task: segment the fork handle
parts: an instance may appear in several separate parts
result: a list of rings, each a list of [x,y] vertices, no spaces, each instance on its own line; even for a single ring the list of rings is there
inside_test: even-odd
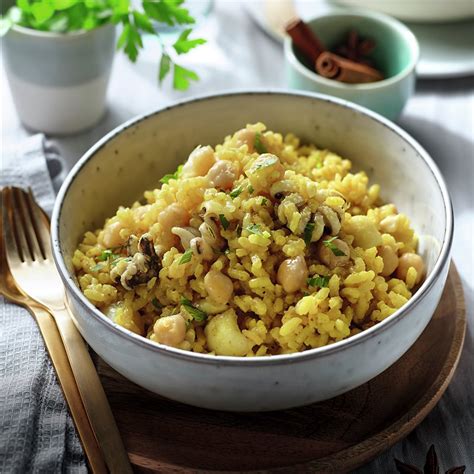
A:
[[[77,430],[80,438],[92,472],[94,474],[107,474],[107,469],[102,455],[88,420],[68,359],[56,325],[54,320],[48,312],[42,308],[33,306],[27,307],[33,314],[41,333],[55,370]]]
[[[85,343],[73,322],[68,311],[64,309],[50,309],[51,313],[55,320],[64,345],[79,392],[91,425],[110,472],[114,474],[129,474],[133,472],[124,446],[113,415],[97,372]]]

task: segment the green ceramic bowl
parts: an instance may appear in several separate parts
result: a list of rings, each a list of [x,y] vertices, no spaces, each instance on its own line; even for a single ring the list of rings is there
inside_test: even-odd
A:
[[[415,82],[415,69],[419,56],[418,42],[412,32],[400,22],[390,16],[372,12],[353,11],[349,12],[334,12],[311,20],[307,23],[329,50],[345,41],[347,33],[354,28],[360,36],[375,39],[376,45],[371,58],[384,75],[385,79],[377,82],[365,84],[348,84],[325,78],[315,73],[302,55],[296,50],[290,37],[286,37],[285,42],[286,74],[288,86],[293,89],[305,90],[327,94],[357,103],[379,113],[392,120],[396,119],[414,90]]]

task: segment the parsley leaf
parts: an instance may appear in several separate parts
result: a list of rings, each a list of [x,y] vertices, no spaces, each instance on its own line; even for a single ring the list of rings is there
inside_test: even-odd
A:
[[[200,38],[191,40],[192,39],[188,39],[189,35],[193,30],[190,28],[185,30],[181,33],[179,37],[173,45],[173,47],[178,54],[183,54],[188,52],[192,49],[202,44],[204,44],[207,42],[205,40]]]
[[[176,23],[181,24],[191,24],[196,22],[193,17],[189,15],[189,11],[187,9],[180,6],[183,2],[182,0],[166,0],[162,1],[150,0],[143,0],[143,7],[148,16],[159,22],[172,26]]]
[[[161,56],[158,75],[160,85],[173,67],[174,74],[173,87],[181,91],[188,88],[191,80],[199,80],[196,73],[174,63],[170,52],[172,48],[179,55],[188,53],[192,49],[207,42],[204,38],[190,38],[192,28],[185,28],[173,44],[164,44],[155,22],[163,23],[170,26],[195,24],[195,20],[191,15],[188,9],[183,7],[184,0],[17,0],[16,5],[9,8],[4,16],[0,16],[0,36],[5,35],[13,25],[19,25],[36,30],[63,33],[84,30],[92,30],[107,24],[122,25],[122,30],[117,41],[117,49],[122,49],[131,61],[135,62],[143,46],[142,33],[154,36],[161,44]]]
[[[336,246],[333,242],[337,237],[338,236],[335,236],[331,238],[323,241],[323,245],[331,250],[335,256],[346,256],[346,254]]]
[[[257,235],[261,235],[266,238],[270,238],[271,236],[270,232],[266,231],[262,231],[261,228],[259,224],[250,224],[250,225],[246,227],[246,229],[249,233]]]
[[[248,189],[249,194],[253,194],[254,193],[254,189],[252,185],[250,185],[249,184]]]
[[[168,74],[170,72],[171,66],[171,59],[169,55],[165,53],[163,53],[160,61],[159,70],[159,82],[162,83],[162,82]]]
[[[311,243],[311,242],[313,231],[315,227],[315,223],[313,222],[308,222],[304,230],[304,240],[307,246],[308,245]]]
[[[250,225],[246,227],[246,230],[252,234],[261,235],[262,233],[261,229],[259,224],[250,224]]]
[[[100,263],[90,268],[91,273],[92,272],[97,272],[104,268],[105,268],[105,264],[101,263]]]
[[[183,165],[179,165],[177,169],[174,173],[170,174],[167,174],[160,179],[160,182],[164,184],[168,184],[168,182],[172,179],[177,180],[180,176],[182,171]]]
[[[263,157],[259,157],[251,168],[252,171],[256,171],[265,168],[269,167],[273,165],[279,161],[278,157],[274,155],[268,155]]]
[[[143,31],[147,32],[151,34],[155,34],[155,31],[151,22],[149,18],[144,13],[137,11],[133,11],[134,22],[137,27]]]
[[[112,250],[108,249],[103,251],[102,252],[97,259],[100,261],[106,261],[106,260],[118,257],[118,255],[114,254]]]
[[[183,297],[182,299],[181,297],[181,304],[188,313],[192,316],[195,321],[201,322],[207,319],[208,316],[207,313],[194,306],[189,300]]]
[[[234,199],[239,196],[242,192],[243,191],[242,186],[240,186],[231,191],[230,196],[233,200]]]
[[[196,73],[177,64],[174,65],[173,87],[177,90],[187,90],[190,84],[190,80],[198,81],[199,77]]]
[[[44,23],[51,18],[54,14],[55,10],[52,5],[45,2],[36,2],[31,5],[30,10],[36,21],[40,24]]]
[[[179,261],[179,265],[187,263],[191,261],[193,253],[193,250],[190,248],[188,248],[182,255]]]
[[[262,196],[261,205],[264,206],[267,204],[268,200],[267,198],[263,197]]]
[[[156,297],[154,297],[151,302],[156,309],[159,310],[163,308],[163,306],[158,300]]]
[[[317,287],[324,288],[322,287],[327,287],[330,279],[330,277],[326,276],[321,276],[317,275],[315,276],[307,279],[307,282],[308,286]]]
[[[267,153],[268,151],[262,141],[262,136],[260,132],[257,132],[255,135],[254,146],[258,153],[260,154]]]
[[[126,23],[123,28],[122,32],[117,43],[117,49],[123,48],[125,53],[132,62],[135,62],[138,56],[139,49],[143,47],[142,41],[137,29],[135,25],[131,23]]]
[[[224,214],[219,214],[219,217],[221,224],[225,231],[226,230],[227,230],[230,224],[228,220],[226,218]]]

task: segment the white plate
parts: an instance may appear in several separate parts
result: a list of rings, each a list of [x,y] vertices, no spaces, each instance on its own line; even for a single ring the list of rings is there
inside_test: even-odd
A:
[[[416,36],[420,44],[420,60],[417,66],[417,76],[424,79],[448,78],[474,75],[474,19],[461,22],[428,24],[414,23],[406,23]],[[287,20],[294,16],[298,16],[305,20],[309,19],[321,14],[342,9],[330,4],[328,0],[309,1],[301,0],[244,0],[245,7],[252,19],[268,34],[277,41],[282,42],[284,33],[284,26]]]
[[[417,75],[422,78],[448,78],[465,76],[474,74],[474,20],[444,24],[422,24],[406,23],[418,39],[420,46],[420,60],[417,67]]]

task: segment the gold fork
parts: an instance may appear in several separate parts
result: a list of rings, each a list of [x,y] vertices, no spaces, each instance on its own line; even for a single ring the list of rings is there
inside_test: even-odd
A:
[[[104,457],[107,466],[111,473],[132,473],[131,466],[103,388],[89,353],[65,306],[64,288],[53,261],[48,227],[41,211],[34,200],[31,191],[27,193],[19,188],[10,187],[3,190],[6,213],[5,226],[5,238],[7,259],[11,273],[19,290],[28,296],[45,309],[53,316],[62,339],[88,418]]]
[[[0,294],[6,299],[27,309],[34,318],[38,326],[55,370],[84,449],[90,467],[93,474],[106,474],[107,470],[100,450],[88,420],[67,357],[66,353],[55,323],[50,314],[18,291],[9,270],[5,252],[3,234],[3,226],[0,211]],[[3,210],[2,193],[0,193],[0,209]]]

